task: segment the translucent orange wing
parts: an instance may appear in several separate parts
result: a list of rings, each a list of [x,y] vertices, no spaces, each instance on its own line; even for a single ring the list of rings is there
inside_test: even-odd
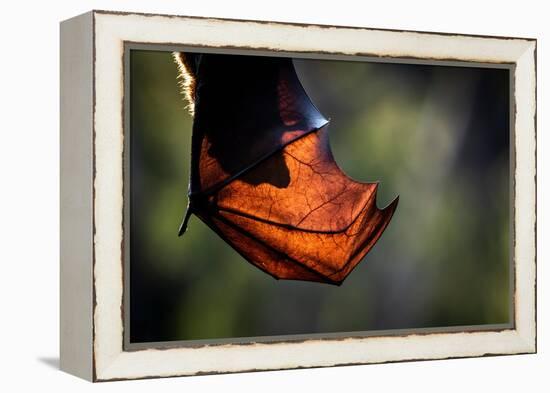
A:
[[[300,83],[290,59],[219,55],[203,55],[198,63],[190,190],[190,205],[180,233],[184,233],[190,213],[194,213],[251,263],[276,278],[313,281],[340,284],[375,244],[388,224],[397,206],[397,199],[383,210],[376,207],[377,183],[363,183],[352,180],[339,169],[331,153],[328,138],[328,123],[311,102]]]

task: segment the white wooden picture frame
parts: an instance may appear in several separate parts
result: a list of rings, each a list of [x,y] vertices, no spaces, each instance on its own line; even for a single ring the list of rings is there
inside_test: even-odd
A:
[[[174,16],[92,11],[61,23],[61,360],[61,369],[91,381],[98,381],[313,367],[527,353],[536,351],[536,39],[490,37],[402,31]],[[124,350],[124,177],[124,55],[126,43],[165,45],[168,51],[182,47],[297,54],[306,57],[338,56],[345,57],[361,56],[372,61],[435,64],[450,62],[508,65],[512,71],[513,144],[513,253],[513,324],[505,329],[458,331],[437,330],[357,337],[313,337],[305,340],[239,343]]]

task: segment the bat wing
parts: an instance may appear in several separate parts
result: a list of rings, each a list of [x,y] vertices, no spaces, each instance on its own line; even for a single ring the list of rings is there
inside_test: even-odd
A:
[[[360,183],[346,176],[337,165],[330,150],[328,135],[328,122],[312,104],[300,83],[290,60],[282,59],[235,56],[228,59],[221,57],[208,58],[201,63],[203,75],[199,72],[194,126],[190,197],[191,205],[188,211],[197,215],[248,261],[276,278],[314,281],[340,284],[375,244],[388,224],[397,206],[397,199],[383,210],[376,207],[377,183]],[[224,79],[216,80],[221,71],[229,68],[236,77],[240,91],[237,97],[224,97],[225,93],[236,87]]]
[[[376,205],[377,183],[360,183],[349,178],[338,168],[331,154],[328,141],[328,125],[319,130],[306,135],[283,148],[280,153],[263,161],[246,174],[225,186],[211,199],[213,208],[209,214],[199,216],[251,263],[278,278],[341,283],[374,245],[388,224],[397,206],[397,199],[384,209],[378,209]],[[283,158],[290,172],[290,184],[282,189],[267,183],[256,185],[246,181],[246,176],[258,176],[269,171],[278,156]]]

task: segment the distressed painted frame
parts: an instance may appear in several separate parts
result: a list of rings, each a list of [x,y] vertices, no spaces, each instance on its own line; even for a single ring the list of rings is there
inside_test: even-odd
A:
[[[61,369],[89,380],[97,381],[326,366],[527,353],[536,353],[536,39],[473,36],[388,30],[158,15],[92,11],[61,23],[61,333]],[[513,294],[514,320],[511,328],[477,331],[431,331],[371,336],[325,337],[313,336],[305,340],[237,343],[228,342],[211,345],[136,349],[124,345],[124,210],[125,206],[124,161],[124,55],[126,46],[133,43],[163,45],[168,48],[199,47],[205,50],[231,50],[299,54],[303,57],[338,56],[367,58],[376,61],[434,64],[445,62],[484,63],[510,66],[513,70],[513,170]]]

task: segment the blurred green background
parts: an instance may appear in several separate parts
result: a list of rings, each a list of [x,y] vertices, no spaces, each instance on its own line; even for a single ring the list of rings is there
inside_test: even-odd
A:
[[[378,243],[340,287],[308,282],[277,281],[248,263],[195,216],[183,238],[176,235],[187,204],[192,119],[187,110],[177,82],[177,69],[169,52],[131,50],[130,106],[131,180],[130,219],[131,252],[130,263],[130,342],[147,342],[318,333],[509,323],[510,319],[509,247],[510,241],[509,186],[509,71],[501,69],[310,60],[294,60],[298,74],[309,96],[324,115],[331,119],[330,136],[335,159],[345,172],[359,181],[380,181],[377,206],[384,207],[397,195],[401,196],[395,216]]]

